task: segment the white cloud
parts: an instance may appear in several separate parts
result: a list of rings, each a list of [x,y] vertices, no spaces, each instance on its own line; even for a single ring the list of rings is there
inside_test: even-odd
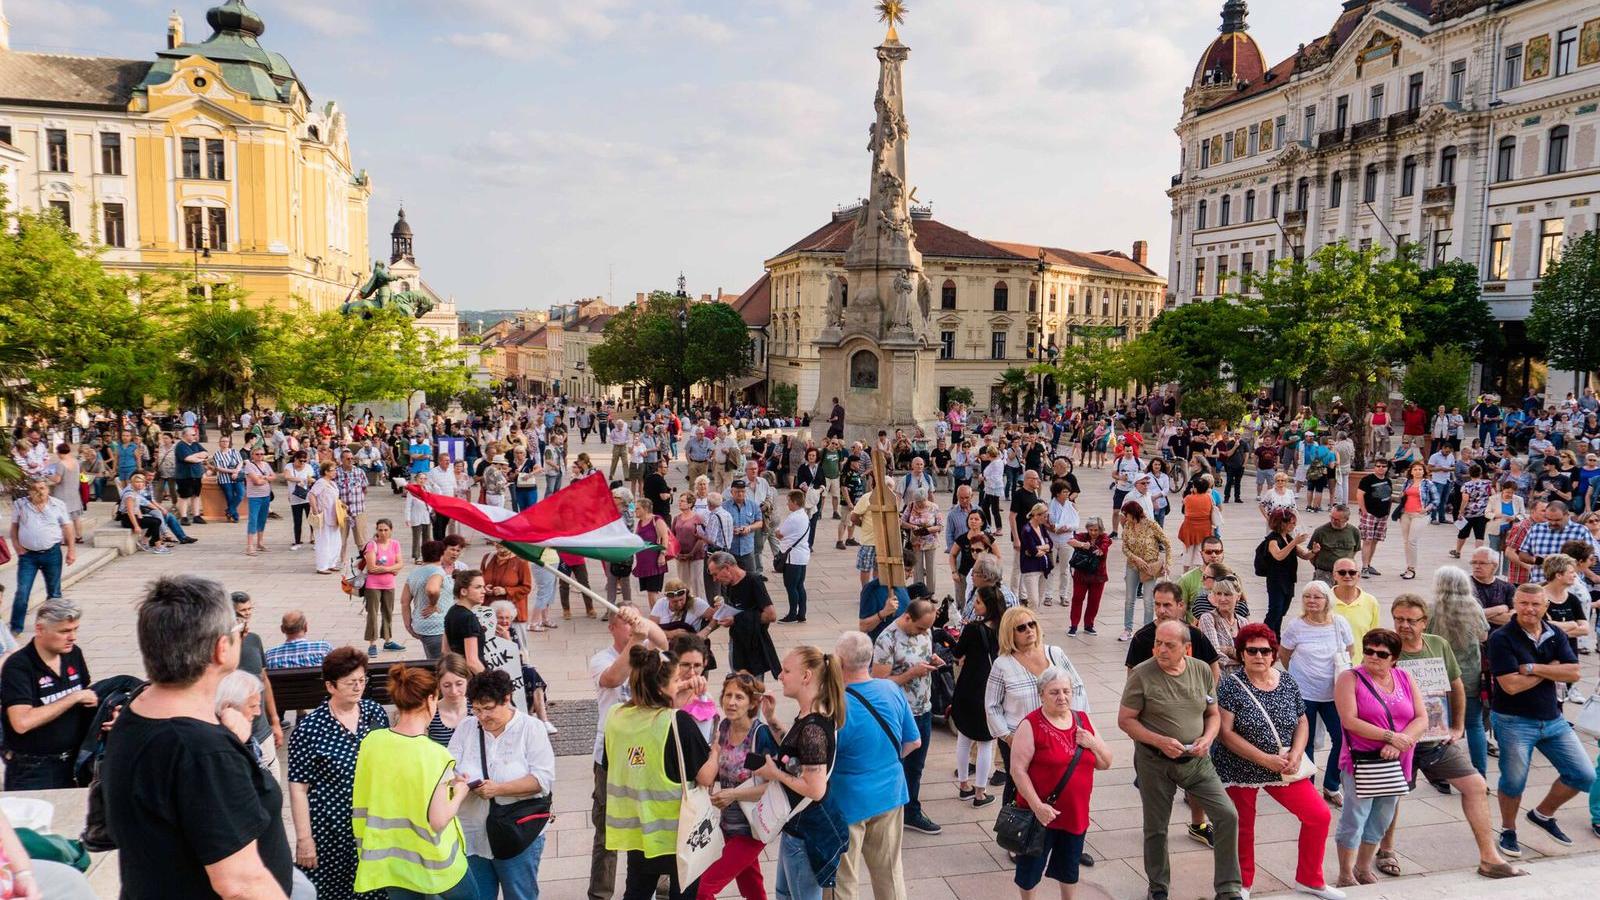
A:
[[[365,34],[371,30],[371,19],[363,4],[351,4],[346,0],[347,5],[355,5],[359,11],[352,11],[347,8],[337,8],[318,2],[296,2],[284,4],[274,9],[275,13],[306,27],[315,33],[327,37],[338,37]]]

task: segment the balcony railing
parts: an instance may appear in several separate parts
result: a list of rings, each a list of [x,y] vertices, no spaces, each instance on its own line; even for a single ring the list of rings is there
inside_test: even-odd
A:
[[[1287,228],[1301,228],[1305,227],[1307,214],[1305,210],[1301,209],[1299,210],[1289,210],[1284,213],[1284,226]]]
[[[1391,114],[1387,119],[1387,132],[1391,135],[1416,122],[1420,115],[1420,108],[1413,108]]]
[[[1346,128],[1342,127],[1319,133],[1317,137],[1317,149],[1324,149],[1336,146],[1342,143],[1346,140]]]
[[[1378,136],[1382,131],[1384,123],[1382,119],[1371,119],[1352,126],[1350,136],[1352,142],[1364,140]]]
[[[1423,193],[1422,204],[1424,208],[1441,207],[1454,207],[1456,195],[1456,187],[1453,183],[1426,188]]]

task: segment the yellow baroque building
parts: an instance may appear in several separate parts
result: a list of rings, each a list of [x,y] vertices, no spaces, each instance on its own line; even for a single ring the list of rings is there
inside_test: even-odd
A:
[[[191,268],[203,285],[234,281],[259,302],[285,307],[303,299],[319,311],[341,304],[369,268],[367,223],[371,181],[352,167],[345,116],[332,101],[318,105],[284,57],[260,46],[266,23],[241,0],[229,0],[206,12],[212,35],[199,43],[185,43],[182,20],[175,13],[168,19],[166,46],[146,61],[12,51],[4,11],[0,7],[0,164],[16,168],[4,181],[10,201],[27,209],[56,210],[81,237],[101,248],[108,267],[132,274]]]

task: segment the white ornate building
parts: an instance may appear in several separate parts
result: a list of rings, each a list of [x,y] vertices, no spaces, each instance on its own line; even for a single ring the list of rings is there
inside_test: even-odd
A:
[[[1428,262],[1462,259],[1477,265],[1486,297],[1508,340],[1505,355],[1483,362],[1480,385],[1519,396],[1542,349],[1528,344],[1523,327],[1535,285],[1567,238],[1598,225],[1600,198],[1600,9],[1592,0],[1345,0],[1329,29],[1271,66],[1247,30],[1245,0],[1225,0],[1221,33],[1201,56],[1176,129],[1181,144],[1179,173],[1171,179],[1170,302],[1181,304],[1238,288],[1238,275],[1343,238],[1356,245],[1421,244]],[[1572,377],[1553,375],[1547,390],[1559,398]]]

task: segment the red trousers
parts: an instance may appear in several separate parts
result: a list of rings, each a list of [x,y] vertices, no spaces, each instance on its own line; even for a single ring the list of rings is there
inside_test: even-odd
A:
[[[699,880],[696,900],[714,900],[719,892],[731,882],[737,882],[742,900],[766,900],[764,881],[760,866],[760,855],[765,845],[750,836],[730,835],[725,837],[724,854],[704,872]]]
[[[1071,612],[1071,626],[1075,628],[1080,625],[1080,614],[1085,627],[1093,628],[1095,618],[1106,582],[1103,581],[1092,583],[1080,578],[1074,578]]]
[[[1247,890],[1253,885],[1255,872],[1254,837],[1258,791],[1264,791],[1301,821],[1298,842],[1296,881],[1309,887],[1324,887],[1323,859],[1331,822],[1331,812],[1314,787],[1315,777],[1290,783],[1259,788],[1241,787],[1227,787],[1226,791],[1235,804],[1238,818],[1238,850],[1242,883]]]

